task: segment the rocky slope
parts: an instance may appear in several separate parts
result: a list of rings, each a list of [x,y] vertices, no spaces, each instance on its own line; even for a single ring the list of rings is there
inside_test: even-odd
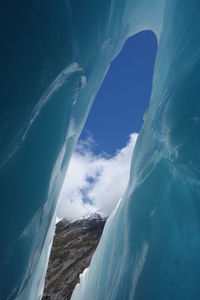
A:
[[[70,223],[66,220],[62,220],[56,225],[56,229],[48,267],[47,275],[46,275],[44,292],[42,300],[69,300],[75,286],[79,281],[79,276],[83,271],[83,270],[89,266],[92,256],[97,246],[103,230],[106,221],[107,220],[96,214],[88,218],[76,221]]]

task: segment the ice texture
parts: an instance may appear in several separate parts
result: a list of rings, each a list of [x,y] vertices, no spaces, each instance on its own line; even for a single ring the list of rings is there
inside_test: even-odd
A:
[[[107,223],[101,241],[90,266],[73,293],[72,300],[149,300],[198,300],[200,293],[200,189],[199,185],[200,173],[200,22],[200,0],[175,0],[58,0],[24,0],[18,1],[2,0],[0,6],[0,23],[1,41],[0,56],[1,62],[0,83],[1,87],[0,110],[0,186],[1,190],[0,233],[1,244],[0,255],[0,300],[37,300],[41,298],[44,279],[54,229],[55,213],[60,191],[72,150],[80,134],[95,96],[102,82],[110,63],[122,48],[127,38],[143,30],[150,30],[155,33],[158,43],[158,49],[154,72],[153,85],[150,106],[145,115],[145,121],[134,150],[128,187],[119,205]]]

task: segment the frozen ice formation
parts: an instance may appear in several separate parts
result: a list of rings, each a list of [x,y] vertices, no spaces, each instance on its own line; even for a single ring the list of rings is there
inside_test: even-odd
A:
[[[153,85],[149,110],[145,115],[145,122],[138,139],[133,155],[131,172],[128,187],[120,204],[107,223],[103,236],[90,266],[73,293],[72,300],[144,300],[148,299],[157,300],[198,300],[200,293],[200,189],[199,185],[200,173],[200,103],[199,99],[200,71],[200,0],[175,0],[83,0],[68,0],[18,1],[2,0],[0,14],[1,41],[0,56],[1,60],[0,159],[0,179],[1,195],[0,228],[1,245],[0,256],[0,300],[37,300],[41,298],[45,273],[54,229],[55,211],[60,190],[71,153],[81,131],[94,98],[102,82],[110,63],[122,48],[127,38],[143,30],[150,30],[155,33],[158,43],[158,49],[154,72]]]

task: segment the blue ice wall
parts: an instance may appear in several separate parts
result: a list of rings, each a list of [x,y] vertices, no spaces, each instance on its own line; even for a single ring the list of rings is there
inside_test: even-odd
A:
[[[200,150],[200,111],[199,92],[200,70],[199,66],[200,46],[200,1],[173,0],[108,0],[96,1],[42,0],[18,1],[2,0],[0,6],[0,30],[1,36],[0,59],[1,63],[0,82],[1,89],[0,106],[0,184],[1,191],[0,230],[1,245],[0,250],[0,300],[37,300],[41,298],[43,284],[54,227],[55,211],[60,189],[71,153],[81,131],[94,98],[112,59],[117,55],[128,37],[142,30],[149,29],[156,34],[158,41],[158,51],[155,68],[150,108],[145,115],[145,122],[137,142],[133,157],[129,184],[126,192],[116,211],[108,221],[101,241],[88,272],[74,291],[73,300],[131,299],[138,300],[198,299],[200,292],[200,262],[199,258],[200,242],[199,206]]]

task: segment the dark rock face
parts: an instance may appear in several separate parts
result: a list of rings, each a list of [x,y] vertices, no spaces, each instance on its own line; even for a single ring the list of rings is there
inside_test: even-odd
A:
[[[45,283],[44,293],[42,299],[43,300],[66,300],[70,299],[74,288],[79,281],[79,276],[89,265],[93,254],[97,246],[103,230],[106,220],[96,213],[89,218],[76,221],[70,223],[65,220],[60,221],[56,226],[56,231],[51,252]]]

